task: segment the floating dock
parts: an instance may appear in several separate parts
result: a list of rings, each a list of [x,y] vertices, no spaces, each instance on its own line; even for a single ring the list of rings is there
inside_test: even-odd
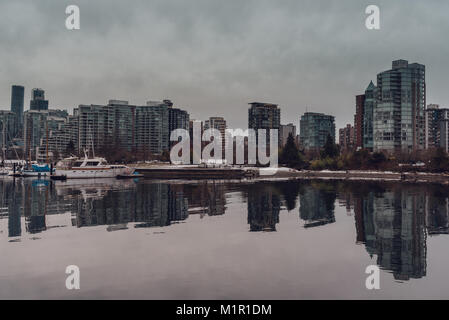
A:
[[[119,175],[115,178],[120,179],[129,179],[142,178],[145,176],[142,174],[130,174],[126,175]]]
[[[137,167],[136,170],[146,178],[157,179],[189,179],[193,180],[204,179],[238,179],[255,177],[258,175],[257,171],[245,168],[225,167],[209,167],[187,166],[151,166],[147,167]]]

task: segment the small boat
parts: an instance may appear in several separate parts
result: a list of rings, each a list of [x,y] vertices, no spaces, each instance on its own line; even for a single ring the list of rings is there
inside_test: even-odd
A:
[[[10,171],[11,173],[11,168],[3,167],[1,167],[0,170],[0,176],[4,176],[9,175]]]
[[[15,172],[9,174],[15,177],[35,177],[40,178],[50,176],[51,170],[48,164],[41,165],[37,164],[32,164],[31,169],[27,168],[20,168]]]
[[[36,164],[32,164],[31,169],[26,169],[22,170],[22,176],[25,177],[45,177],[50,176],[51,170],[48,164],[42,165]]]

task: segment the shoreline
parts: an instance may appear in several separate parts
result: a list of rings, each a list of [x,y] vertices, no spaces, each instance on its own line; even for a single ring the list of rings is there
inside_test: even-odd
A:
[[[274,169],[249,167],[233,168],[195,168],[171,166],[164,166],[164,168],[154,166],[153,170],[146,168],[135,168],[137,172],[142,173],[142,177],[138,178],[145,180],[181,182],[182,181],[188,182],[203,181],[221,181],[246,182],[300,180],[324,180],[357,181],[389,182],[410,183],[428,183],[444,185],[449,185],[449,173],[414,172],[402,172],[382,171],[360,170],[336,171],[326,170],[319,171],[305,170],[300,171],[284,167],[278,168],[274,174],[264,174],[264,170],[272,170]],[[112,179],[116,180],[118,178],[109,178],[83,179],[69,179],[72,181],[76,181]],[[1,178],[15,178],[10,176],[1,176]]]
[[[137,172],[144,174],[144,179],[171,180],[247,180],[258,181],[281,180],[297,179],[318,180],[378,181],[417,183],[433,183],[449,185],[449,174],[441,173],[419,172],[396,172],[391,171],[357,170],[336,171],[326,170],[319,171],[305,170],[298,170],[282,167],[278,168],[274,174],[267,173],[267,170],[274,170],[267,168],[245,167],[210,167],[186,166],[166,165],[160,166],[156,165],[154,166],[140,167],[135,167]]]
[[[341,171],[332,171],[328,170],[318,171],[304,170],[300,171],[294,170],[295,171],[283,172],[281,171],[272,176],[261,176],[256,179],[264,180],[284,178],[314,180],[336,180],[359,181],[375,181],[417,183],[434,183],[446,185],[449,185],[449,174],[420,172],[402,172],[380,171],[355,170]]]

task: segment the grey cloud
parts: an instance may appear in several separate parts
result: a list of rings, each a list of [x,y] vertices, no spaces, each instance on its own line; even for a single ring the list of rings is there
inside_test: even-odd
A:
[[[71,109],[81,103],[104,103],[111,98],[126,99],[133,103],[143,103],[147,100],[170,98],[178,105],[187,108],[193,117],[201,119],[215,115],[223,115],[232,127],[245,127],[247,123],[247,103],[253,100],[263,100],[281,104],[283,121],[298,124],[298,118],[307,109],[336,115],[338,128],[353,120],[355,94],[361,93],[378,72],[390,68],[391,60],[402,58],[427,64],[428,101],[449,106],[449,92],[446,88],[446,76],[449,72],[448,55],[449,47],[446,38],[449,22],[446,16],[449,6],[446,1],[370,1],[230,0],[224,1],[210,0],[58,1],[43,0],[27,1],[0,1],[0,107],[8,108],[10,101],[10,85],[18,83],[26,86],[27,101],[32,87],[44,87],[51,106]],[[381,31],[368,31],[364,26],[364,9],[369,4],[378,4],[381,9]],[[81,31],[67,31],[64,26],[65,6],[76,3],[81,9]]]

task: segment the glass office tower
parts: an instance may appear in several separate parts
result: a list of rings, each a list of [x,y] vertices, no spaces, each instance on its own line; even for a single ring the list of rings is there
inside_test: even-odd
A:
[[[409,152],[424,149],[425,145],[425,114],[426,96],[425,73],[425,66],[417,63],[410,64],[405,60],[393,61],[392,68],[377,75],[377,103],[374,109],[373,134],[374,139],[373,143],[374,151],[401,152]]]

